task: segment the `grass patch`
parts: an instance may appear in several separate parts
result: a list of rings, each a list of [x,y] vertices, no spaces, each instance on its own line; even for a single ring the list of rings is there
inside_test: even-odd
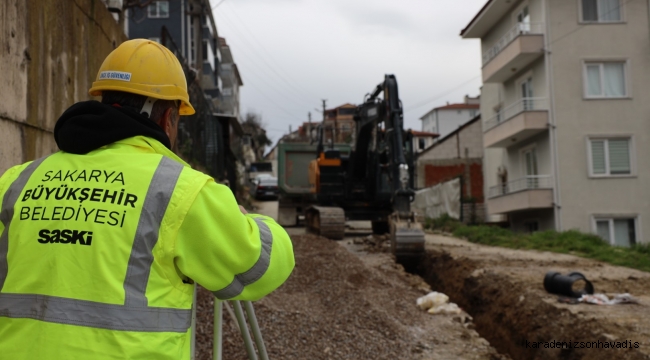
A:
[[[473,226],[466,225],[446,215],[436,219],[426,219],[425,228],[443,231],[451,233],[456,237],[464,238],[473,243],[517,249],[524,249],[546,251],[569,254],[602,261],[615,265],[628,267],[650,272],[650,244],[636,245],[630,248],[611,246],[595,235],[582,233],[574,230],[562,232],[550,231],[538,232],[531,234],[516,233],[499,227],[483,225]]]

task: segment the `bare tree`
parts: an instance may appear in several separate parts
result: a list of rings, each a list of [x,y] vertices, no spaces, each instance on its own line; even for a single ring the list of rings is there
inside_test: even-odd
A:
[[[248,111],[245,115],[242,124],[243,132],[251,138],[252,142],[251,146],[259,158],[262,157],[265,147],[271,145],[272,141],[268,137],[265,129],[266,125],[263,121],[261,115],[257,113]]]

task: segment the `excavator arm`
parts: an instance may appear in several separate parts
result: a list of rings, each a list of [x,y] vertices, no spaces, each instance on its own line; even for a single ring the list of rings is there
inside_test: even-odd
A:
[[[388,146],[388,170],[391,175],[393,213],[388,218],[392,250],[399,262],[407,262],[422,255],[424,251],[424,233],[421,225],[416,219],[415,215],[411,210],[410,204],[414,196],[414,190],[409,186],[412,182],[410,177],[412,172],[405,151],[412,148],[406,145],[407,135],[404,130],[402,105],[399,98],[397,82],[395,76],[386,74],[383,83],[379,84],[366,100],[365,104],[377,104],[384,108],[376,110],[377,116],[376,121],[383,121],[385,132],[385,141]],[[363,115],[359,119],[361,124],[367,122]],[[383,100],[378,100],[378,96],[383,92]]]
[[[373,231],[381,232],[390,231],[391,247],[398,261],[404,263],[420,256],[424,253],[424,234],[421,224],[417,222],[410,206],[414,196],[413,182],[411,178],[412,170],[412,146],[407,143],[413,138],[404,131],[402,105],[399,98],[397,82],[394,75],[385,75],[384,81],[375,87],[372,92],[366,95],[363,103],[355,109],[354,119],[356,127],[356,138],[352,154],[342,164],[340,155],[335,149],[327,150],[323,143],[323,133],[319,133],[318,155],[310,167],[310,179],[319,201],[317,206],[313,206],[305,212],[308,230],[333,239],[343,238],[346,217],[355,217],[373,221]]]

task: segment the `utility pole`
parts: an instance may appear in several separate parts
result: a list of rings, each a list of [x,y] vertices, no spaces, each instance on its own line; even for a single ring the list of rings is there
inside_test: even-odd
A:
[[[312,125],[311,112],[308,112],[308,135],[310,143],[311,143],[312,139]]]
[[[323,113],[322,111],[323,115],[323,122],[325,121],[326,117],[326,104],[327,100],[326,99],[322,99]]]
[[[336,116],[334,119],[334,127],[332,130],[331,135],[332,147],[336,140]],[[326,117],[326,104],[327,100],[326,99],[322,99],[323,113],[323,126],[325,125]]]

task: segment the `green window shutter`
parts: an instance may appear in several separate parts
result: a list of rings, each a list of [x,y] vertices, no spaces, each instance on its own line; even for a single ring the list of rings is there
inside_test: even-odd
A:
[[[631,174],[631,168],[629,143],[629,139],[609,139],[609,152],[610,170],[610,174]]]
[[[592,174],[606,174],[605,153],[605,140],[591,140],[592,164]]]

